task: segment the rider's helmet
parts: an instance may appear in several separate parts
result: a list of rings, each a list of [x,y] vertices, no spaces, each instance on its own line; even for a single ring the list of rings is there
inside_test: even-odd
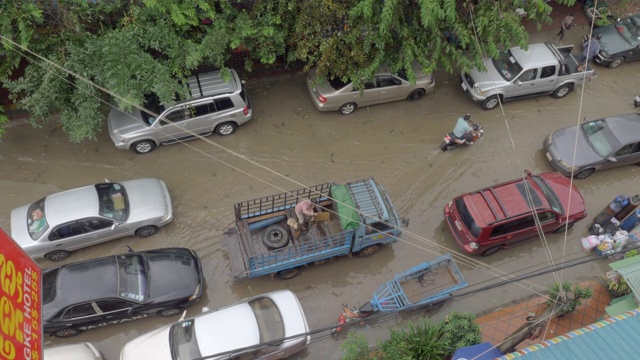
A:
[[[465,114],[463,118],[465,121],[469,121],[471,118],[471,114],[467,113],[468,114]]]

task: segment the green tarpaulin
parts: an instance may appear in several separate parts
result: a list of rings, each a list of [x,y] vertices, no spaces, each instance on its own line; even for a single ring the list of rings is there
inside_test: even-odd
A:
[[[356,209],[356,205],[352,198],[348,188],[344,185],[331,185],[331,196],[334,200],[337,207],[341,225],[344,230],[354,230],[358,228],[360,223],[360,217]]]

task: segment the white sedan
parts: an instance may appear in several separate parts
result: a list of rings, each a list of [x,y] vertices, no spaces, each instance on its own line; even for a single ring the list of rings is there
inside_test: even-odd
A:
[[[216,310],[206,312],[142,335],[126,344],[122,350],[120,360],[152,359],[157,360],[189,360],[205,357],[210,360],[225,359],[259,359],[264,360],[283,359],[305,348],[310,340],[308,324],[297,296],[289,290],[280,290],[245,299],[233,305]]]
[[[11,236],[30,257],[43,257],[55,261],[66,259],[71,251],[110,240],[132,235],[147,237],[156,233],[160,228],[173,220],[172,203],[168,189],[162,180],[148,178],[119,182],[109,182],[85,186],[50,195],[31,204],[11,210]]]

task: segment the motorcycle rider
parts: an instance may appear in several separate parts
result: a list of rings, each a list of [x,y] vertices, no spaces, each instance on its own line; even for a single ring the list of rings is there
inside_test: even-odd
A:
[[[470,125],[471,121],[471,114],[467,113],[462,117],[458,118],[456,125],[452,133],[457,137],[456,142],[460,143],[465,142],[469,144],[473,144],[472,140],[478,132],[473,129],[472,125]]]

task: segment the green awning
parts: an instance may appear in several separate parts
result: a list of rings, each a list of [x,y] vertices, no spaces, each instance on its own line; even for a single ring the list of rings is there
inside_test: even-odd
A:
[[[619,273],[626,281],[635,297],[638,298],[640,297],[640,255],[614,262],[609,264],[609,267]]]

